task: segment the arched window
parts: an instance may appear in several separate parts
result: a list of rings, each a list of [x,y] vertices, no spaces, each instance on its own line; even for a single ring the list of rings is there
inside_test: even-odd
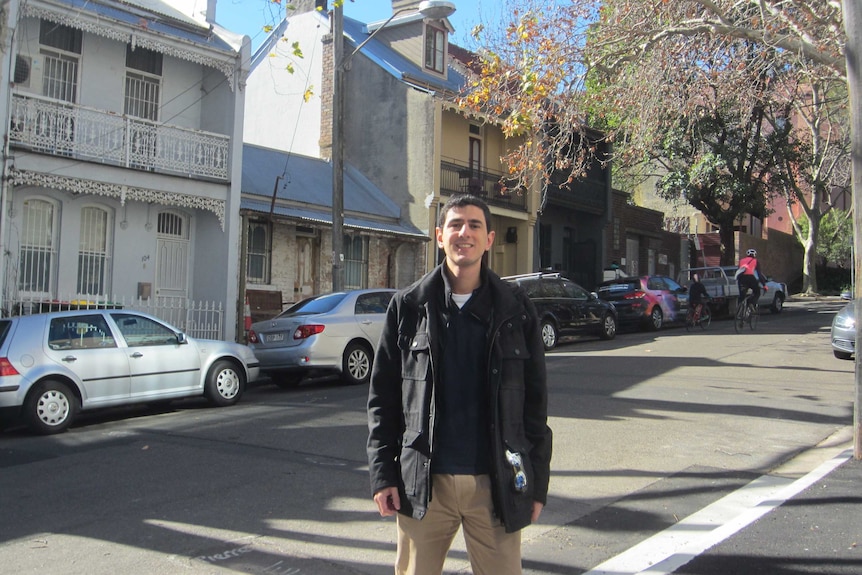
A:
[[[58,211],[53,203],[38,199],[30,199],[23,202],[21,237],[19,254],[18,287],[22,292],[50,294],[54,283],[53,278],[55,271],[57,236],[56,215]]]
[[[270,263],[271,257],[270,224],[263,220],[251,220],[248,224],[247,261],[247,282],[258,284],[268,284],[270,280]]]
[[[363,236],[352,236],[346,235],[344,238],[344,252],[345,262],[344,281],[346,289],[363,289],[367,287],[368,264],[368,238]]]
[[[108,211],[101,207],[84,207],[81,211],[81,223],[78,254],[77,291],[81,295],[108,295],[109,289],[109,268],[111,249],[109,232],[111,219]]]

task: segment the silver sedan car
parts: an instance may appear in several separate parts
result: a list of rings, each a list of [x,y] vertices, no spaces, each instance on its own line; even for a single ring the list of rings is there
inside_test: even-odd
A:
[[[249,347],[232,342],[194,339],[154,317],[133,311],[92,309],[48,313],[0,319],[0,411],[16,418],[21,416],[33,431],[40,434],[52,434],[64,431],[73,423],[79,411],[111,406],[163,401],[186,397],[203,396],[216,406],[229,406],[239,400],[248,382],[259,376],[258,362]]]
[[[845,306],[835,314],[831,327],[831,344],[834,356],[840,359],[851,359],[855,353],[855,340],[856,336],[855,319],[855,302],[851,302]]]
[[[369,382],[375,349],[381,334],[388,305],[396,290],[381,288],[345,291],[319,295],[300,301],[272,319],[257,322],[252,325],[248,335],[249,345],[259,360],[262,372],[269,374],[277,385],[286,388],[296,386],[304,376],[338,373],[348,384],[363,384]]]

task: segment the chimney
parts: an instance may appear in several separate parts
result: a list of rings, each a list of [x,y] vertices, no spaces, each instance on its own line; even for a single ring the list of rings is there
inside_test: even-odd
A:
[[[286,10],[286,16],[289,17],[295,14],[299,14],[307,12],[318,11],[319,6],[321,14],[326,14],[328,10],[327,0],[294,0],[290,3],[294,8]]]
[[[207,0],[206,15],[206,21],[211,24],[216,23],[216,8],[217,0]]]

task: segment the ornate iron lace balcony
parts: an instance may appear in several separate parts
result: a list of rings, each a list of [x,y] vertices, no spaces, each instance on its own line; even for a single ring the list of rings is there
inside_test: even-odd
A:
[[[441,193],[452,195],[459,193],[464,193],[482,197],[488,204],[519,211],[528,211],[526,195],[524,190],[515,188],[509,188],[504,185],[505,179],[502,173],[496,172],[472,170],[467,166],[444,160],[441,164]]]
[[[229,177],[229,150],[230,140],[228,136],[162,124],[30,95],[13,94],[10,129],[10,143],[44,153],[142,170],[227,181]]]

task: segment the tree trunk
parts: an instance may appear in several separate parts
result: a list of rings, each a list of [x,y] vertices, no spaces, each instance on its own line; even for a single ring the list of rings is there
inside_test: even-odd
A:
[[[734,238],[734,227],[732,219],[730,222],[721,222],[719,228],[719,234],[721,246],[721,265],[724,266],[736,265],[736,258]]]
[[[807,236],[803,242],[804,251],[803,268],[803,293],[813,295],[818,292],[816,273],[816,240],[819,236],[820,217],[809,217],[809,224]]]

